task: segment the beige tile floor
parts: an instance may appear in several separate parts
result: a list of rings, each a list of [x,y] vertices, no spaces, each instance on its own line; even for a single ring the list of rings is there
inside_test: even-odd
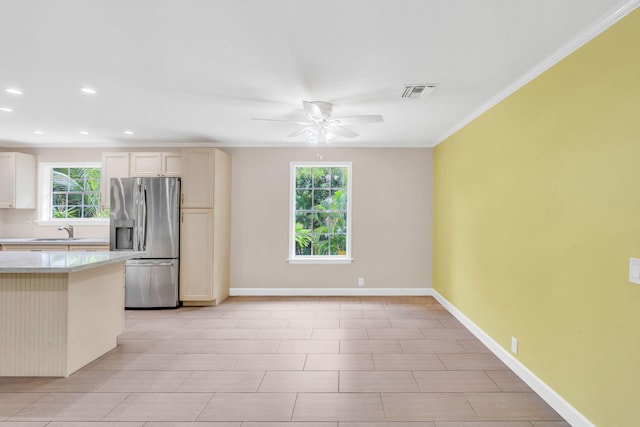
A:
[[[568,427],[565,421],[431,297],[233,297],[216,307],[126,311],[126,331],[120,336],[118,348],[67,378],[0,378],[0,427],[101,427],[297,427]]]

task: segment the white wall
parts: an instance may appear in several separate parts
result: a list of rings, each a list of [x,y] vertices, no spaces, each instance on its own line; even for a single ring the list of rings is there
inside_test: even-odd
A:
[[[314,288],[329,287],[346,288],[357,287],[357,277],[365,277],[365,288],[431,288],[432,264],[432,149],[386,149],[236,148],[224,150],[231,154],[233,163],[231,283],[232,288]],[[354,262],[348,265],[292,265],[288,263],[290,161],[352,161],[352,254]]]

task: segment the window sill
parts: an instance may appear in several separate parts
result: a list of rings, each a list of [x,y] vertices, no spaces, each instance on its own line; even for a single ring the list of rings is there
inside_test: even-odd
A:
[[[354,261],[352,258],[336,257],[311,257],[307,258],[299,257],[294,258],[288,258],[287,261],[291,264],[350,264]]]

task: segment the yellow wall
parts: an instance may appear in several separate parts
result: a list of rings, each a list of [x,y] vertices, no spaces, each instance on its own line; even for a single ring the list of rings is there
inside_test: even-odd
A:
[[[598,427],[640,426],[640,286],[628,283],[629,257],[640,258],[640,10],[637,10],[435,148],[434,177],[434,288],[505,348],[509,348],[511,335],[519,339],[519,360]]]

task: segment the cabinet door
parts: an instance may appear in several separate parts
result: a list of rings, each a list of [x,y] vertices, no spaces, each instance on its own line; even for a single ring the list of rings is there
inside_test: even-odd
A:
[[[158,152],[132,152],[130,155],[130,177],[154,177],[161,176],[162,153]]]
[[[110,205],[110,178],[124,178],[129,177],[129,153],[120,153],[102,153],[101,187],[101,206],[108,208]]]
[[[15,153],[15,194],[15,202],[14,207],[20,209],[36,209],[36,187],[37,165],[35,156],[22,153]]]
[[[15,158],[13,153],[0,153],[0,208],[11,208],[15,207],[15,171],[14,167],[15,163]]]
[[[214,195],[214,169],[215,153],[214,149],[205,148],[203,149],[185,149],[182,153],[182,202],[181,204],[183,208],[212,208]]]
[[[162,171],[162,175],[168,177],[180,177],[182,170],[182,157],[180,153],[161,153]]]
[[[183,209],[181,214],[182,218],[181,230],[180,265],[180,301],[213,301],[213,211],[209,209]]]
[[[11,152],[0,153],[0,208],[33,209],[36,207],[36,157],[28,154]]]

